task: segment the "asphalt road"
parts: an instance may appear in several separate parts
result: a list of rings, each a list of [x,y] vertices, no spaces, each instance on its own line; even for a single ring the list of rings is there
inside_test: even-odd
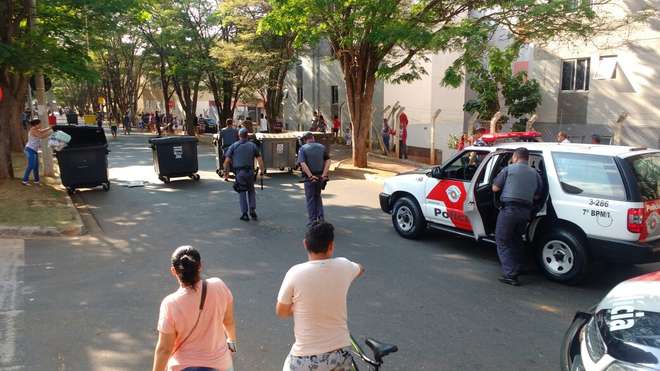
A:
[[[31,240],[21,243],[0,242],[10,248],[0,249],[1,274],[4,279],[0,315],[11,318],[11,334],[0,340],[0,350],[12,349],[11,356],[0,357],[0,370],[149,370],[156,338],[155,328],[160,300],[177,286],[169,271],[169,256],[178,245],[194,244],[201,252],[207,276],[218,276],[225,280],[235,296],[239,346],[235,360],[236,370],[279,370],[293,340],[292,323],[274,316],[276,292],[287,269],[306,258],[302,243],[305,222],[304,195],[296,177],[280,173],[265,180],[266,189],[257,191],[259,222],[240,222],[237,197],[230,185],[216,177],[214,156],[209,146],[200,145],[200,183],[185,179],[166,185],[156,179],[146,137],[136,135],[111,141],[110,173],[113,184],[109,193],[98,190],[82,191],[78,196],[90,209],[101,229],[84,238]],[[379,210],[377,196],[381,186],[375,182],[335,175],[324,195],[327,217],[337,228],[336,253],[364,265],[367,273],[352,286],[349,299],[349,320],[352,333],[360,339],[367,335],[399,346],[400,351],[388,357],[383,370],[555,370],[558,366],[560,343],[575,311],[594,305],[617,282],[645,272],[660,269],[660,265],[629,267],[598,267],[585,287],[569,287],[549,282],[538,273],[523,278],[524,286],[515,288],[498,283],[499,266],[494,247],[432,231],[421,241],[402,240],[392,228],[389,216]],[[131,181],[147,181],[144,187],[129,188],[121,185]]]

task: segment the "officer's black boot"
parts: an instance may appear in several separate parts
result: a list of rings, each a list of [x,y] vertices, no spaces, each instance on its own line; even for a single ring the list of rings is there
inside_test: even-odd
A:
[[[256,209],[250,209],[250,215],[253,220],[257,220],[258,218],[256,211]]]
[[[240,218],[240,220],[247,221],[249,221],[250,220],[247,213],[244,213]]]

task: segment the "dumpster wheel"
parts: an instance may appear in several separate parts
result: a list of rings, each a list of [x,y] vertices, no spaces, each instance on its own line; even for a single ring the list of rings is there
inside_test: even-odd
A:
[[[200,175],[198,174],[193,174],[189,177],[195,181],[199,181],[200,179]]]
[[[107,192],[108,190],[109,192],[110,186],[110,182],[104,182],[102,185],[103,190]]]
[[[66,189],[68,194],[71,195],[73,195],[75,193],[76,189],[73,187],[67,187]]]
[[[171,182],[170,181],[169,177],[161,176],[159,176],[159,181],[160,179],[163,183],[167,184]]]

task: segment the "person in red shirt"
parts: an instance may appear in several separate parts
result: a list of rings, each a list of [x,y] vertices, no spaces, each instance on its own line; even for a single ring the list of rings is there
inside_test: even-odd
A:
[[[406,113],[402,112],[399,117],[400,127],[401,134],[399,140],[399,158],[407,159],[407,133],[408,119]]]
[[[332,126],[332,132],[336,140],[337,137],[338,139],[338,135],[341,127],[341,122],[339,119],[338,115],[335,115],[333,119]]]
[[[48,114],[48,123],[50,126],[54,126],[57,124],[57,120],[55,114],[51,111],[49,111]]]

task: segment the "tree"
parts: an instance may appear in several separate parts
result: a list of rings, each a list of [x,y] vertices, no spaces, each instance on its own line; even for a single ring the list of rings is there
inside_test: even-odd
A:
[[[296,50],[293,44],[294,39],[292,31],[278,34],[266,29],[259,29],[259,23],[272,9],[268,1],[262,0],[226,0],[221,7],[223,24],[232,26],[235,31],[232,40],[221,42],[214,51],[214,55],[220,62],[223,67],[236,80],[235,97],[242,96],[242,90],[246,91],[245,98],[253,98],[255,94],[259,94],[264,102],[265,109],[269,127],[272,128],[278,119],[283,119],[281,115],[284,83],[288,69],[296,54]]]
[[[5,0],[0,3],[0,87],[6,96],[0,103],[0,179],[13,176],[10,152],[11,148],[20,150],[24,139],[19,117],[24,105],[30,76],[39,70],[49,75],[89,77],[94,74],[89,68],[85,39],[86,31],[84,25],[87,24],[87,30],[106,27],[103,23],[107,14],[122,11],[130,7],[131,0],[111,0],[102,2],[88,2],[84,4],[76,0],[54,0],[37,2],[38,28],[31,28],[31,6],[33,2],[29,0]]]
[[[470,51],[466,46],[475,43],[470,40],[489,40],[498,28],[504,28],[512,38],[526,42],[570,35],[577,37],[590,35],[602,23],[601,14],[596,14],[586,1],[575,7],[575,0],[557,0],[546,2],[531,0],[449,0],[445,1],[431,0],[406,1],[396,0],[272,0],[273,9],[264,23],[265,27],[281,35],[290,32],[296,34],[296,44],[315,43],[322,38],[329,40],[336,58],[342,67],[353,131],[353,164],[358,167],[367,167],[368,136],[371,129],[373,95],[377,77],[396,81],[411,81],[426,73],[421,63],[429,52],[452,50],[463,53],[451,71],[451,79],[462,79],[461,68],[477,50]]]
[[[528,80],[525,72],[521,72],[514,75],[511,68],[513,61],[517,58],[521,44],[515,43],[503,49],[493,46],[487,47],[486,58],[478,63],[471,63],[465,66],[468,85],[476,93],[477,97],[467,101],[464,105],[464,111],[472,113],[478,112],[480,120],[490,120],[496,112],[501,111],[500,100],[503,96],[508,116],[519,119],[525,115],[533,113],[541,102],[542,96],[540,90],[540,86],[536,80]],[[505,123],[509,117],[503,116],[499,121]]]

